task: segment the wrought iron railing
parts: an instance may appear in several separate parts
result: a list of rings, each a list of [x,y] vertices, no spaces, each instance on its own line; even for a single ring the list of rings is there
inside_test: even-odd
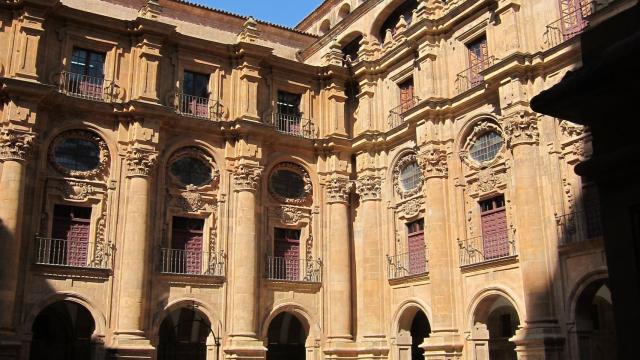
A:
[[[302,118],[301,116],[279,113],[273,113],[273,125],[278,132],[299,137],[311,139],[315,139],[315,132],[314,125],[311,120]]]
[[[517,253],[515,237],[515,229],[507,229],[506,231],[499,233],[474,237],[463,240],[458,240],[459,248],[459,254],[460,266],[464,266],[482,263],[486,262],[515,256]]]
[[[195,250],[189,250],[161,248],[161,273],[169,274],[192,275],[212,276],[225,277],[226,254],[222,251],[218,252],[207,252]]]
[[[389,130],[392,130],[404,123],[405,113],[414,108],[421,100],[417,97],[412,97],[411,99],[404,102],[398,106],[390,110],[388,120]]]
[[[498,61],[494,56],[490,56],[481,61],[469,67],[461,72],[457,74],[455,82],[454,87],[456,94],[460,94],[484,83],[484,78],[481,72],[489,67],[494,65]]]
[[[305,259],[282,257],[267,256],[265,275],[266,279],[271,280],[276,280],[291,281],[313,283],[320,283],[322,280],[322,260]]]
[[[392,256],[387,255],[388,267],[388,277],[390,280],[424,274],[428,273],[428,259],[427,246],[425,246],[416,250]]]
[[[48,265],[64,267],[72,267],[98,269],[110,269],[112,266],[112,257],[114,248],[107,244],[84,241],[77,241],[39,237],[35,237],[35,263],[41,265]]]
[[[545,31],[543,35],[544,47],[548,49],[556,46],[564,42],[573,38],[583,32],[588,25],[587,17],[594,13],[598,4],[596,1],[590,0],[582,0],[576,8],[575,10],[565,13],[558,19],[546,26]]]
[[[219,101],[204,97],[199,97],[183,93],[176,93],[175,100],[175,107],[177,112],[182,115],[215,121],[220,121],[223,117],[224,109],[220,101]]]
[[[559,245],[567,245],[575,243],[579,243],[596,239],[601,238],[603,233],[602,229],[601,214],[599,206],[593,206],[585,209],[585,210],[558,216],[556,218]]]
[[[119,88],[113,81],[105,79],[104,77],[98,77],[90,76],[69,72],[63,72],[59,74],[58,82],[59,90],[60,92],[70,96],[91,100],[106,102],[116,102],[119,94]]]

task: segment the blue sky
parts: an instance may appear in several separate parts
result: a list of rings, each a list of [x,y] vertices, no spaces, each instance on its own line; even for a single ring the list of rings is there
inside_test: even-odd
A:
[[[290,27],[294,26],[322,2],[322,0],[189,0],[193,2],[208,6],[247,16],[252,16],[258,19]]]

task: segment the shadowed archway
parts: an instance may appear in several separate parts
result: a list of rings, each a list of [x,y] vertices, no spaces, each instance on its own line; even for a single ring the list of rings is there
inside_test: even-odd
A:
[[[575,311],[576,330],[577,334],[579,358],[585,360],[601,360],[617,358],[615,328],[610,290],[606,278],[592,283],[585,288],[580,295],[577,301]]]
[[[267,360],[304,360],[306,355],[305,344],[307,336],[302,322],[294,315],[287,312],[283,312],[275,317],[270,324],[268,330]]]
[[[207,357],[207,341],[211,333],[211,325],[205,316],[194,310],[189,308],[180,308],[171,312],[163,321],[160,327],[160,337],[158,347],[158,360],[177,360],[181,359],[200,360],[205,360]]]

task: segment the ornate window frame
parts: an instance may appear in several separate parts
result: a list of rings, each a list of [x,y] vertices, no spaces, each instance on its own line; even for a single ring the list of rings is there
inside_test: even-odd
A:
[[[414,196],[420,194],[424,185],[424,177],[421,173],[421,180],[418,186],[412,189],[405,189],[402,184],[400,180],[402,170],[407,166],[412,163],[418,164],[417,156],[413,151],[402,156],[396,163],[394,167],[393,175],[393,179],[394,187],[397,193],[403,198],[409,198]]]
[[[199,148],[194,146],[187,146],[179,149],[172,154],[167,163],[166,168],[167,177],[169,186],[180,189],[204,191],[217,187],[220,180],[220,172],[214,159]],[[183,184],[171,171],[171,166],[177,161],[186,158],[196,158],[211,168],[211,180],[204,184],[199,186],[191,184]]]
[[[506,147],[506,142],[505,135],[501,127],[492,120],[486,119],[481,119],[476,122],[471,131],[466,137],[464,141],[464,144],[460,152],[461,159],[470,167],[477,170],[489,167],[503,160],[504,158],[503,154]],[[503,140],[503,144],[493,159],[481,162],[471,157],[470,150],[480,136],[490,132],[496,132]]]
[[[308,172],[300,165],[290,162],[281,162],[272,168],[267,179],[267,185],[270,196],[278,202],[283,204],[303,206],[312,204],[313,186],[311,178]],[[274,173],[280,170],[285,170],[293,172],[301,176],[304,184],[303,196],[299,198],[286,198],[277,193],[273,188],[271,179]]]
[[[107,144],[101,136],[90,130],[68,130],[57,135],[51,143],[48,150],[48,160],[52,167],[59,173],[65,176],[81,179],[92,180],[106,177],[108,172],[108,168],[110,164],[110,153]],[[91,170],[85,171],[80,171],[68,169],[58,163],[55,158],[55,151],[57,146],[62,142],[71,139],[80,139],[92,142],[97,146],[100,152],[99,157],[99,163],[97,167]]]

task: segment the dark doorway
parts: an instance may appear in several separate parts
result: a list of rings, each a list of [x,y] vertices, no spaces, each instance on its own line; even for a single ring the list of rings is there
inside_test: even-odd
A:
[[[268,333],[268,343],[267,360],[305,360],[305,344],[307,335],[301,322],[293,315],[289,313],[282,313],[275,317],[269,326]]]
[[[430,324],[427,318],[423,311],[418,311],[413,319],[410,332],[412,340],[411,355],[412,360],[424,360],[424,350],[420,346],[429,335],[431,331]]]
[[[207,350],[207,339],[210,334],[210,323],[199,313],[191,309],[183,308],[174,311],[168,315],[162,323],[160,329],[160,341],[158,345],[158,360],[179,360],[183,359],[196,360],[206,360]]]
[[[608,286],[606,280],[601,280],[590,284],[581,294],[576,305],[576,327],[578,338],[578,349],[580,356],[579,358],[585,360],[598,360],[613,359],[617,358],[617,352],[616,341],[611,294]]]
[[[33,334],[30,352],[30,360],[88,360],[92,358],[92,350],[91,337],[95,329],[95,323],[91,314],[87,309],[76,303],[68,301],[62,301],[53,304],[44,309],[36,318],[32,327]]]

